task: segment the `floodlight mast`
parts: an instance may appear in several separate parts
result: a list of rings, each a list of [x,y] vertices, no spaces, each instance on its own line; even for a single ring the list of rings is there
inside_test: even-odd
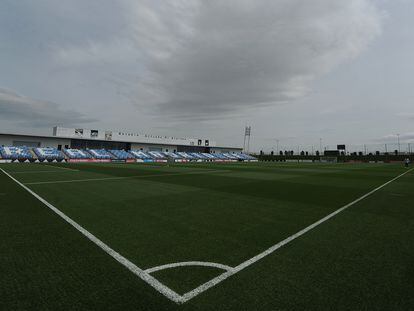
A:
[[[247,126],[245,127],[244,140],[244,144],[243,148],[244,152],[249,153],[250,142],[251,130],[251,126]],[[247,151],[246,148],[246,137],[247,139]]]

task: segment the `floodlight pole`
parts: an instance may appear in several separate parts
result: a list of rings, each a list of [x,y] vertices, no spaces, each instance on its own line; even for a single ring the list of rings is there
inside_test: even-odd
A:
[[[398,148],[398,152],[400,155],[400,134],[395,134],[397,135]]]
[[[244,139],[244,143],[243,150],[247,153],[249,153],[250,140],[251,130],[251,126],[246,126],[245,128]],[[246,148],[246,137],[247,139],[247,151]]]
[[[251,130],[251,126],[249,126],[248,133],[248,138],[247,149],[247,153],[249,153],[250,148],[250,144]]]

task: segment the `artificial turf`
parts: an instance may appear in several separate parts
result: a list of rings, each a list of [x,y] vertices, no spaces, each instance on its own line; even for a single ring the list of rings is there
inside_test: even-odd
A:
[[[63,310],[68,309],[129,310],[414,310],[414,171],[407,174],[287,245],[182,305],[170,301],[114,260],[6,175],[0,172],[0,310]],[[0,167],[45,199],[118,252],[143,269],[175,262],[200,261],[236,266],[296,232],[406,171],[400,164],[233,163],[168,164],[5,164]],[[156,272],[151,274],[181,295],[223,272],[210,267],[181,267]]]

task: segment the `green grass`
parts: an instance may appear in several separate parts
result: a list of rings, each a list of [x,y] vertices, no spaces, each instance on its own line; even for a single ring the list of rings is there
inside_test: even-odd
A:
[[[62,310],[67,309],[128,310],[414,310],[414,171],[407,174],[304,235],[182,305],[170,301],[113,259],[3,173],[0,174],[0,310]],[[208,164],[197,163],[176,165],[118,164],[5,164],[0,167],[52,204],[115,250],[143,269],[170,263],[188,261],[204,261],[236,266],[323,217],[406,171],[401,165],[381,164],[298,164],[294,163]],[[220,274],[222,270],[205,267],[181,267],[156,272],[152,275],[181,295]]]

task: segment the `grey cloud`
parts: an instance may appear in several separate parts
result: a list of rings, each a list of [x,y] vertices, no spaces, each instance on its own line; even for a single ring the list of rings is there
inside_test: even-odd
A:
[[[149,114],[189,120],[220,119],[248,113],[252,109],[279,104],[283,104],[307,94],[314,79],[330,71],[338,65],[358,56],[381,33],[382,14],[371,0],[355,0],[343,1],[321,0],[309,1],[297,0],[261,1],[251,0],[173,1],[167,2],[122,0],[119,5],[123,10],[124,27],[115,26],[104,40],[94,36],[84,44],[62,44],[54,47],[55,61],[62,66],[87,65],[96,66],[96,62],[102,62],[104,74],[112,73],[119,76],[135,76],[126,91],[128,99]]]
[[[405,132],[407,133],[394,134],[390,134],[386,135],[379,139],[382,141],[387,142],[389,142],[390,141],[395,143],[398,139],[398,135],[401,143],[405,142],[407,143],[414,142],[414,132]]]
[[[396,116],[404,119],[414,120],[414,113],[404,112],[405,113],[400,113],[396,114]]]
[[[25,127],[48,127],[61,124],[70,125],[96,121],[93,119],[87,118],[80,113],[70,110],[65,110],[61,108],[56,104],[51,102],[37,100],[26,97],[9,90],[0,89],[0,120],[7,121],[12,121]]]
[[[181,6],[174,8],[183,18],[181,28],[171,30],[168,26],[169,18],[163,19],[159,17],[157,9],[150,10],[158,22],[158,38],[169,38],[158,42],[156,55],[163,55],[149,60],[146,68],[153,81],[139,87],[140,92],[149,86],[153,91],[152,105],[157,108],[156,113],[161,112],[183,118],[195,118],[199,119],[232,115],[236,112],[247,111],[258,107],[284,103],[308,94],[310,82],[316,77],[328,72],[337,65],[355,57],[381,32],[381,14],[369,0],[336,1],[327,0],[309,1],[292,0],[286,1],[235,1],[199,1],[197,8],[191,7],[188,11]]]

